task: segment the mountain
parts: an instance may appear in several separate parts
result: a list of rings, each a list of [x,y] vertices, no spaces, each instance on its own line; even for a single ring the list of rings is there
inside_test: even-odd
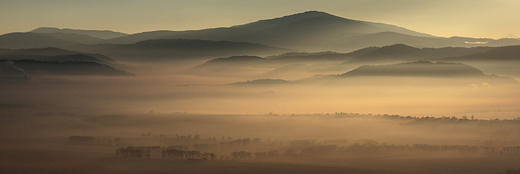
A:
[[[346,53],[340,53],[328,51],[328,52],[305,53],[294,52],[286,53],[279,55],[265,57],[268,59],[273,62],[280,63],[292,63],[313,62],[319,63],[334,62],[342,62],[350,59],[351,57],[352,56]]]
[[[327,84],[332,83],[356,85],[402,85],[439,86],[447,86],[452,85],[461,86],[467,86],[473,84],[518,84],[518,81],[510,77],[494,75],[494,74],[489,75],[485,74],[480,70],[474,67],[460,63],[449,63],[439,62],[435,63],[428,61],[419,61],[415,62],[411,62],[394,64],[378,65],[364,65],[347,72],[339,75],[319,76],[309,79],[299,80],[303,83],[323,83]]]
[[[107,65],[102,64],[93,62],[75,61],[68,61],[64,62],[52,61],[26,60],[0,60],[0,65],[3,65],[9,69],[13,69],[18,71],[18,74],[13,74],[14,70],[10,70],[7,75],[5,71],[1,76],[11,75],[15,75],[19,77],[25,74],[33,76],[36,75],[78,75],[101,76],[135,76],[134,74],[119,70]]]
[[[348,52],[347,56],[355,57],[350,60],[344,63],[346,64],[355,63],[388,63],[408,61],[416,61],[425,59],[429,59],[464,56],[481,53],[488,51],[493,49],[493,47],[474,47],[470,48],[460,47],[427,48],[419,48],[413,47],[403,44],[397,44],[380,47],[370,47],[360,50],[349,53]]]
[[[506,38],[497,40],[484,38],[450,37],[451,38],[438,37],[410,30],[405,28],[387,24],[348,19],[323,12],[315,11],[308,11],[301,13],[289,15],[277,18],[261,20],[245,24],[228,27],[214,28],[199,30],[175,31],[164,30],[143,32],[130,35],[106,30],[92,30],[62,29],[45,27],[36,29],[28,33],[12,33],[0,36],[0,48],[19,48],[66,47],[77,44],[90,45],[97,44],[96,48],[91,48],[94,52],[105,48],[110,49],[115,45],[129,45],[150,40],[200,40],[255,43],[280,48],[302,51],[322,52],[324,51],[349,52],[372,46],[380,47],[388,45],[403,44],[418,48],[464,47],[520,45],[520,39]]]
[[[203,64],[194,67],[184,72],[185,74],[189,74],[203,76],[249,76],[253,75],[262,69],[269,68],[268,63],[269,65],[270,61],[266,59],[260,57],[254,56],[232,56],[230,57],[213,59],[208,61]]]
[[[402,44],[396,44],[382,47],[369,47],[351,52],[347,53],[327,52],[308,53],[304,52],[291,52],[273,56],[269,56],[264,58],[247,56],[236,56],[214,59],[186,71],[189,74],[206,76],[210,74],[213,76],[227,76],[248,75],[252,77],[265,78],[303,78],[311,76],[314,74],[332,74],[341,73],[361,65],[372,64],[382,64],[408,62],[414,62],[422,60],[427,60],[448,61],[448,59],[438,59],[450,57],[465,56],[482,53],[495,49],[494,47],[475,47],[471,48],[457,47],[431,48],[417,48]],[[491,71],[500,74],[504,74],[503,72]],[[505,74],[512,75],[510,72]],[[500,50],[497,52],[506,52]]]
[[[39,34],[52,37],[55,38],[70,41],[75,43],[84,44],[95,44],[103,42],[103,39],[101,39],[85,35],[69,33],[39,33]]]
[[[340,75],[345,77],[360,76],[419,76],[442,77],[470,77],[483,76],[484,74],[483,72],[473,67],[464,64],[458,63],[444,63],[442,62],[434,63],[427,61],[419,61],[417,62],[413,62],[396,64],[386,65],[377,65],[373,66],[369,65],[364,65],[353,70]]]
[[[260,44],[255,44],[243,42],[218,41],[200,40],[175,39],[160,39],[156,40],[148,40],[139,42],[132,44],[111,44],[89,45],[79,45],[67,47],[69,49],[87,52],[96,52],[123,60],[136,60],[140,61],[145,60],[153,61],[158,60],[182,60],[204,58],[211,58],[224,56],[243,55],[266,55],[279,54],[285,52],[292,51],[287,49],[276,48]]]
[[[316,11],[307,11],[307,12],[295,14],[273,19],[263,20],[242,25],[234,26],[230,28],[240,28],[276,35],[294,35],[301,36],[301,34],[324,34],[328,33],[335,34],[370,33],[374,33],[388,31],[410,35],[424,37],[434,37],[430,35],[413,31],[400,27],[379,23],[366,22],[362,21],[348,19],[322,12]]]
[[[44,48],[22,49],[0,49],[0,59],[13,60],[29,59],[34,60],[57,61],[81,61],[94,62],[106,64],[113,64],[118,63],[109,57],[99,54],[95,54],[80,52],[61,49],[57,48],[50,47],[48,48]]]
[[[118,32],[116,32],[108,30],[88,30],[72,29],[64,28],[62,29],[50,27],[42,27],[33,30],[30,32],[37,33],[45,33],[50,34],[54,33],[73,34],[90,36],[91,37],[101,39],[108,39],[126,36],[129,34]]]
[[[466,86],[482,84],[520,84],[516,80],[510,77],[505,77],[494,75],[489,75],[485,74],[479,69],[460,63],[449,63],[439,62],[435,63],[427,61],[419,61],[415,62],[411,62],[395,64],[379,65],[364,65],[342,74],[336,75],[316,76],[309,78],[292,81],[288,81],[279,79],[258,79],[251,81],[232,83],[232,85],[266,85],[299,83],[300,84],[322,84],[329,85],[333,84],[340,85],[392,85],[409,86],[409,85],[446,86],[454,85],[457,86]]]
[[[253,63],[262,62],[266,60],[266,59],[256,56],[231,56],[233,57],[221,58],[213,59],[209,61],[200,66],[222,65],[223,64],[232,65],[245,64],[249,64]]]
[[[520,61],[520,46],[507,46],[503,47],[498,47],[490,49],[489,50],[485,52],[468,55],[461,56],[457,57],[452,57],[446,58],[436,59],[434,60],[447,61],[492,61],[496,62],[507,61]]]
[[[291,82],[285,80],[279,79],[254,79],[256,80],[242,82],[238,82],[230,84],[227,85],[231,85],[244,86],[249,85],[255,86],[262,85],[277,85],[286,84],[290,84]]]
[[[23,48],[35,48],[56,47],[70,45],[77,44],[77,42],[57,38],[41,34],[33,33],[30,32],[26,33],[11,33],[0,35],[0,48],[18,49]]]
[[[107,43],[122,43],[126,44],[151,39],[196,39],[220,41],[228,41],[258,43],[278,47],[291,48],[305,50],[327,49],[330,45],[336,41],[347,37],[382,32],[393,32],[412,36],[429,38],[434,36],[413,31],[403,28],[391,25],[353,20],[343,18],[322,12],[312,11],[295,14],[273,19],[263,20],[246,24],[223,28],[217,28],[200,30],[180,31],[155,31],[135,34],[127,36],[107,40]]]
[[[492,39],[480,38],[450,37],[452,38],[437,37],[392,25],[355,20],[340,17],[323,12],[313,11],[309,11],[271,19],[263,20],[236,26],[198,30],[178,31],[170,31],[164,30],[139,33],[107,40],[105,43],[118,44],[129,44],[152,39],[195,39],[217,41],[224,41],[258,43],[281,48],[289,48],[294,50],[317,51],[329,51],[348,52],[372,46],[381,46],[397,44],[400,43],[420,48],[427,47],[435,48],[446,47],[502,46],[509,45],[520,45],[520,39],[502,39],[496,40]]]

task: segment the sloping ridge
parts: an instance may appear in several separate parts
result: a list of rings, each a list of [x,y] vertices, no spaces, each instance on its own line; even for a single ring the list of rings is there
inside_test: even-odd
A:
[[[373,33],[385,31],[389,31],[416,36],[427,37],[431,37],[431,35],[424,34],[416,32],[400,27],[379,23],[366,22],[362,21],[348,19],[318,11],[309,11],[305,12],[272,19],[262,20],[242,25],[233,26],[230,28],[242,28],[257,31],[264,33],[279,35],[282,34],[303,34],[307,32],[306,34],[317,34],[315,33],[307,33],[310,32],[327,32],[350,33]]]
[[[267,60],[266,59],[256,56],[230,56],[232,57],[222,58],[218,58],[210,60],[203,64],[209,65],[222,64],[234,64],[249,63],[253,63],[263,61]]]
[[[516,45],[518,46],[509,46],[493,48],[490,50],[483,53],[479,53],[465,56],[455,57],[446,58],[440,59],[438,60],[449,61],[520,61],[520,45]]]
[[[6,63],[13,62],[15,67],[22,70],[25,73],[33,75],[43,75],[47,74],[56,75],[86,75],[119,76],[135,76],[135,74],[116,69],[110,66],[94,62],[74,61],[66,61],[62,62],[56,61],[50,61],[28,60],[0,60],[0,63]]]
[[[119,37],[127,36],[129,34],[118,32],[116,32],[108,30],[89,30],[71,29],[65,28],[61,29],[52,27],[41,27],[31,31],[31,32],[38,33],[65,33],[76,34],[85,35],[101,39],[109,39]]]
[[[89,61],[101,63],[117,63],[109,57],[99,54],[95,54],[73,51],[51,47],[47,48],[43,48],[21,49],[0,49],[0,59],[29,59],[40,60],[63,61]]]
[[[235,85],[239,86],[246,85],[250,85],[254,86],[259,85],[277,85],[286,84],[290,84],[291,82],[281,79],[256,79],[254,80],[241,82],[237,82],[229,84],[227,85]]]
[[[23,48],[37,48],[54,47],[70,45],[76,44],[76,42],[56,38],[40,34],[27,32],[29,33],[11,33],[3,35],[0,35],[0,48],[18,49]]]
[[[484,76],[484,73],[478,69],[461,63],[444,63],[442,62],[434,63],[427,61],[419,61],[417,62],[413,62],[397,64],[387,65],[379,65],[375,66],[365,65],[340,75],[344,77],[353,76],[418,76],[441,77],[477,77]]]
[[[106,43],[123,44],[127,44],[152,39],[195,39],[219,41],[247,42],[264,44],[272,46],[299,49],[308,49],[317,51],[329,48],[330,45],[335,45],[334,49],[353,49],[351,48],[342,48],[341,44],[339,47],[335,41],[352,36],[363,34],[369,34],[381,32],[394,32],[417,37],[431,37],[433,36],[391,25],[353,20],[332,15],[324,12],[312,11],[308,11],[303,13],[294,14],[278,18],[262,20],[241,25],[237,25],[230,27],[214,28],[199,30],[175,31],[155,31],[139,33],[127,36],[107,40]]]

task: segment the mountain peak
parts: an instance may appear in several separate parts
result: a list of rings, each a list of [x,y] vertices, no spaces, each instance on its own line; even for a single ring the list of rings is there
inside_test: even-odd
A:
[[[29,32],[36,33],[61,33],[76,34],[85,35],[101,39],[107,39],[126,36],[129,34],[118,32],[116,32],[108,30],[87,30],[77,29],[61,28],[63,29],[52,27],[40,27]]]
[[[510,33],[503,38],[517,38],[519,37],[511,33]]]
[[[337,19],[348,20],[348,19],[333,15],[325,12],[317,11],[304,11],[306,12],[298,13],[294,14],[285,16],[278,18],[274,18],[277,19],[298,19],[305,19],[318,17],[327,18],[332,18]]]

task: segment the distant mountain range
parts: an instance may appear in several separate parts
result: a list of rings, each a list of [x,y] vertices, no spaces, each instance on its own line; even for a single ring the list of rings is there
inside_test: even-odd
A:
[[[94,62],[76,61],[67,61],[63,62],[57,61],[47,61],[29,60],[25,59],[23,60],[0,60],[0,66],[4,66],[6,72],[0,73],[0,76],[17,77],[22,77],[26,74],[31,76],[36,75],[77,75],[100,76],[135,76],[135,74],[130,73],[120,70],[114,68],[110,66]]]
[[[224,41],[232,41],[258,43],[276,47],[287,48],[298,50],[319,51],[351,51],[371,46],[381,46],[401,43],[417,47],[443,47],[452,46],[465,47],[480,46],[475,44],[491,46],[514,45],[520,45],[520,39],[502,39],[498,40],[490,39],[464,38],[460,37],[444,38],[430,35],[409,30],[404,28],[391,25],[346,19],[323,12],[309,11],[308,12],[300,13],[273,19],[263,20],[246,24],[229,27],[199,30],[181,31],[156,31],[133,34],[131,35],[107,40],[108,43],[132,43],[149,39],[195,39]]]
[[[480,70],[471,66],[460,63],[449,63],[439,62],[435,63],[427,61],[418,61],[416,62],[411,62],[395,64],[377,65],[364,65],[342,74],[337,75],[317,76],[310,78],[293,81],[292,82],[279,79],[258,79],[249,81],[233,83],[232,85],[276,85],[296,83],[316,84],[343,83],[359,85],[370,84],[370,85],[379,84],[419,85],[428,85],[432,83],[441,83],[436,85],[464,85],[488,83],[489,84],[518,84],[518,81],[510,77],[506,77],[494,75],[486,75]],[[422,78],[428,78],[428,80],[416,80]]]
[[[205,59],[223,56],[244,55],[266,55],[279,54],[290,51],[289,49],[277,48],[259,44],[255,44],[243,42],[218,41],[200,40],[176,39],[159,39],[157,40],[148,40],[142,41],[132,44],[110,44],[88,45],[77,45],[66,47],[68,49],[86,52],[92,52],[101,53],[109,56],[126,60],[152,61],[157,60],[171,60],[194,59],[204,58]]]
[[[32,76],[37,75],[92,75],[115,76],[133,76],[134,74],[130,73],[114,68],[123,66],[112,59],[104,55],[87,53],[73,51],[55,48],[38,48],[36,49],[0,49],[0,77],[23,77],[28,74]]]
[[[80,52],[50,47],[48,48],[21,49],[0,49],[0,59],[15,60],[28,59],[46,61],[79,61],[94,62],[106,64],[112,64],[117,63],[112,58],[99,54],[95,54]]]
[[[334,76],[331,78],[327,77],[328,80],[334,81],[338,79],[362,77],[360,78],[364,80],[368,77],[383,78],[390,78],[390,83],[392,78],[399,78],[406,77],[405,79],[410,77],[417,78],[433,78],[431,83],[423,80],[418,83],[424,84],[428,84],[446,80],[454,84],[464,84],[468,83],[479,84],[483,83],[494,84],[518,84],[518,81],[510,77],[484,74],[482,71],[474,67],[460,63],[451,63],[439,62],[435,63],[427,61],[419,61],[415,62],[411,62],[395,64],[379,65],[364,65],[342,74]],[[408,80],[404,82],[397,82],[406,84]],[[410,78],[410,83],[415,83]],[[452,84],[443,84],[447,86]]]
[[[248,56],[235,56],[224,58],[213,59],[184,72],[189,74],[205,76],[247,76],[263,78],[281,78],[290,75],[296,78],[309,76],[311,74],[330,74],[348,70],[363,65],[371,65],[420,61],[425,60],[441,62],[457,62],[469,64],[484,68],[490,64],[484,62],[491,62],[498,66],[511,68],[520,65],[520,46],[494,47],[475,47],[471,48],[457,47],[431,48],[417,48],[402,44],[380,47],[369,47],[348,53],[325,52],[311,53],[299,53],[295,52],[266,57]],[[501,74],[507,71],[512,72],[506,69],[498,70],[496,68],[490,71]],[[514,72],[505,74],[515,75],[519,74]]]
[[[118,32],[116,32],[108,30],[89,30],[69,29],[66,28],[62,29],[50,27],[42,27],[31,31],[33,33],[37,33],[54,34],[58,33],[69,34],[83,35],[95,38],[102,39],[109,39],[126,36],[129,34]]]
[[[387,65],[364,65],[357,68],[353,70],[340,75],[338,76],[345,77],[368,76],[389,76],[393,77],[404,76],[429,77],[475,77],[482,76],[485,74],[476,68],[460,63],[446,63],[442,62],[434,63],[427,61],[420,61],[414,62],[395,64]]]
[[[81,44],[95,45],[102,46],[108,44],[123,44],[127,45],[150,40],[165,40],[176,39],[239,42],[254,43],[280,48],[302,51],[331,51],[348,52],[372,46],[378,47],[400,43],[419,48],[429,47],[433,48],[448,47],[501,46],[520,45],[520,39],[510,38],[499,39],[499,40],[480,38],[450,37],[451,38],[438,37],[410,30],[405,28],[392,25],[348,19],[322,12],[314,11],[307,12],[271,19],[263,20],[236,26],[198,30],[178,31],[172,31],[162,30],[131,34],[102,30],[79,30],[75,29],[39,28],[27,33],[11,33],[0,36],[0,48],[10,48],[14,49],[27,48],[62,47]]]

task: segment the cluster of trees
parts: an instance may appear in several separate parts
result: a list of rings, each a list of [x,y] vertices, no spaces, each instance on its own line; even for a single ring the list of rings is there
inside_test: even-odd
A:
[[[174,138],[174,140],[179,141],[199,141],[203,140],[208,141],[217,141],[217,138],[215,137],[210,137],[203,139],[202,140],[201,135],[197,134],[195,136],[189,135],[178,135],[176,134]]]
[[[503,147],[502,149],[498,149],[493,147],[492,148],[486,147],[485,148],[486,151],[491,154],[508,155],[516,155],[516,156],[520,155],[520,146],[509,146],[507,147]]]
[[[507,168],[506,173],[497,173],[500,174],[520,174],[520,169],[516,170],[513,168],[509,169],[508,170]]]
[[[235,160],[242,160],[251,159],[252,155],[252,153],[251,152],[241,151],[235,151],[231,153],[232,158]]]
[[[248,146],[252,144],[259,144],[263,141],[260,140],[262,139],[256,138],[252,140],[249,138],[242,138],[244,139],[239,139],[227,142],[222,142],[220,143],[220,147],[223,149],[232,149],[241,147]]]
[[[122,155],[124,157],[133,157],[141,159],[144,156],[142,155],[146,155],[148,159],[150,156],[150,151],[145,149],[147,148],[143,146],[136,147],[134,146],[128,146],[130,147],[122,148],[124,147],[119,148],[115,151],[118,156]]]
[[[475,118],[475,115],[469,116],[465,115],[459,118],[455,116],[447,117],[448,116],[437,117],[425,116],[427,117],[404,116],[399,115],[379,114],[375,115],[371,114],[347,113],[337,112],[333,114],[326,113],[304,114],[299,115],[295,114],[291,114],[290,116],[304,116],[322,118],[337,118],[360,117],[376,117],[394,119],[407,120],[411,120],[410,124],[427,123],[437,122],[438,123],[457,123],[468,122],[491,123],[501,123],[520,124],[520,117],[512,119],[497,119],[499,118],[481,119]]]
[[[298,146],[294,147],[303,147],[302,144],[306,147],[302,148],[292,148],[281,152],[277,150],[255,152],[254,155],[256,159],[269,159],[283,157],[292,158],[324,156],[325,155],[339,155],[350,154],[387,152],[400,151],[420,151],[445,152],[454,151],[473,154],[475,153],[482,152],[490,154],[499,154],[520,155],[520,146],[512,146],[499,149],[486,147],[484,148],[480,148],[476,146],[462,145],[434,145],[424,144],[402,145],[396,145],[380,144],[374,141],[368,140],[363,144],[355,143],[348,146],[328,145],[308,145],[314,141],[308,140],[291,141]],[[250,159],[248,158],[234,158],[232,159]]]
[[[155,137],[162,138],[166,138],[166,135],[165,134],[153,135],[149,132],[148,133],[144,133],[140,136],[145,137],[152,137],[157,138]]]
[[[213,153],[208,153],[197,151],[191,151],[172,149],[165,149],[161,152],[163,158],[185,159],[199,159],[212,160],[216,160],[216,155]]]
[[[200,159],[215,160],[217,156],[213,153],[208,153],[196,151],[183,150],[188,148],[186,146],[171,146],[167,148],[159,146],[130,146],[128,147],[121,147],[116,150],[116,155],[126,157],[133,157],[141,159],[144,155],[149,159],[152,154],[160,154],[163,158],[186,159]],[[181,147],[183,149],[176,149],[177,147]]]

